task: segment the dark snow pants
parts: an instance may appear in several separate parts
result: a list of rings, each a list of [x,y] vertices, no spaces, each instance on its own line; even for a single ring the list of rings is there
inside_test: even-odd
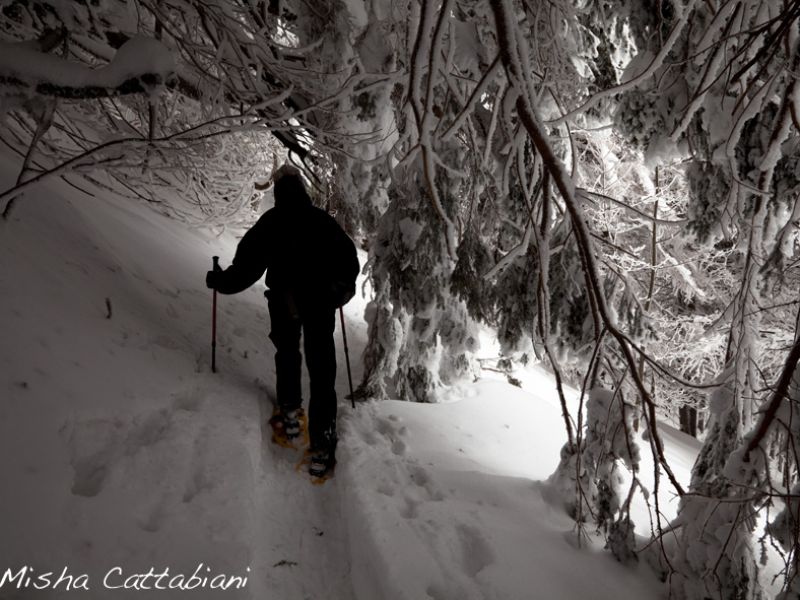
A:
[[[295,301],[291,295],[270,290],[267,295],[271,324],[270,338],[276,349],[275,355],[277,399],[282,410],[291,410],[300,407],[302,401],[301,390],[301,377],[302,359],[300,349],[301,328],[303,336],[306,365],[309,373],[310,387],[308,418],[310,443],[312,450],[333,447],[336,442],[337,395],[335,391],[336,363],[334,337],[335,323],[335,309],[316,305],[312,302]]]

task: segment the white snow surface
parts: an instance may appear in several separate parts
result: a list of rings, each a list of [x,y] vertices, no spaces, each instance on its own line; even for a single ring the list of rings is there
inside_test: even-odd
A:
[[[236,235],[189,228],[142,205],[100,192],[93,198],[56,181],[19,200],[12,221],[0,223],[0,395],[0,473],[0,577],[7,568],[88,574],[90,591],[0,588],[0,598],[221,598],[371,600],[666,598],[666,590],[643,565],[636,569],[619,565],[600,545],[577,548],[571,519],[543,500],[541,482],[554,470],[565,435],[552,378],[537,367],[517,373],[523,389],[489,377],[451,389],[445,403],[366,402],[353,410],[341,399],[337,476],[318,487],[294,467],[299,456],[269,443],[267,390],[274,388],[273,348],[267,337],[269,321],[260,283],[239,296],[219,296],[217,374],[210,373],[211,295],[203,280],[215,253],[228,265],[235,249]],[[146,592],[103,589],[103,575],[118,565],[126,575],[149,571],[191,574],[201,562],[215,574],[249,576],[244,589]],[[367,334],[363,314],[368,298],[358,297],[345,310],[356,382],[361,372],[359,357]],[[673,467],[685,481],[698,446],[672,430],[666,442]],[[0,161],[0,182],[8,186],[15,176],[16,160]],[[340,399],[348,389],[338,330]],[[637,503],[635,518],[642,532],[649,530],[647,510]],[[669,517],[676,511],[666,490],[661,507]]]

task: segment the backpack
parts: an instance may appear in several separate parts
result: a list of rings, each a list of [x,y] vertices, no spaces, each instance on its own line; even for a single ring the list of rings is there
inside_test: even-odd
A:
[[[355,296],[356,288],[356,282],[360,267],[354,242],[341,228],[336,221],[331,218],[336,230],[327,260],[329,283],[329,294],[327,300],[327,304],[336,308],[342,307]]]

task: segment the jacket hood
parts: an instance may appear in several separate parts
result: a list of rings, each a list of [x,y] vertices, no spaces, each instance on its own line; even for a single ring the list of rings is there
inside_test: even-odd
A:
[[[297,209],[312,206],[311,200],[307,192],[301,176],[298,170],[288,165],[285,165],[276,172],[274,190],[275,206],[280,208]]]

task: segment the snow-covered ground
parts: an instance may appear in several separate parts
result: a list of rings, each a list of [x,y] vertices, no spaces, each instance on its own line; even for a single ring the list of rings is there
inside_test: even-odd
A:
[[[235,235],[188,227],[159,215],[153,208],[102,193],[90,198],[58,181],[19,201],[11,222],[0,223],[0,474],[0,574],[30,566],[33,576],[51,571],[53,581],[66,569],[90,590],[41,589],[5,582],[0,598],[134,598],[145,592],[104,589],[103,577],[116,566],[108,582],[118,586],[127,575],[164,572],[189,576],[202,564],[201,574],[248,577],[242,589],[149,592],[145,597],[371,600],[661,598],[666,591],[645,568],[622,567],[598,547],[576,548],[571,520],[543,500],[541,482],[554,470],[565,435],[552,379],[535,367],[521,374],[522,390],[490,376],[455,388],[446,404],[422,405],[394,401],[365,403],[354,410],[342,402],[339,462],[335,479],[316,487],[294,466],[298,456],[271,444],[265,426],[275,371],[261,284],[235,297],[219,297],[218,374],[210,373],[211,295],[203,283],[214,253],[229,263],[236,243]],[[364,297],[345,307],[356,380],[361,372],[358,359],[365,338]],[[697,446],[678,432],[667,433],[669,459],[685,482]],[[5,187],[15,175],[16,162],[0,162],[0,182]],[[647,511],[639,503],[635,519],[644,532],[649,529]],[[347,383],[340,349],[338,390],[343,398]],[[672,516],[677,506],[664,491],[665,515]]]

